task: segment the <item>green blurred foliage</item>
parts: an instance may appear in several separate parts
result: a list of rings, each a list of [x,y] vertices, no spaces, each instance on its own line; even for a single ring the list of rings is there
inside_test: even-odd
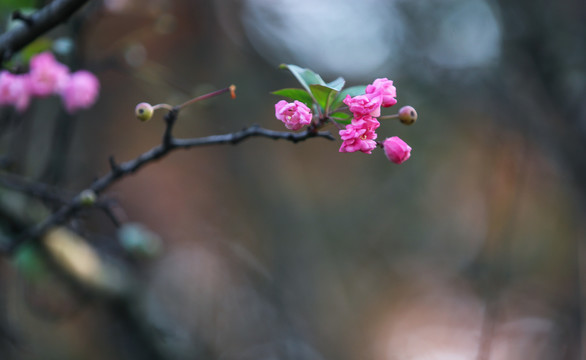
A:
[[[21,10],[19,9],[29,8],[33,8],[37,6],[38,2],[37,0],[0,0],[0,11]]]

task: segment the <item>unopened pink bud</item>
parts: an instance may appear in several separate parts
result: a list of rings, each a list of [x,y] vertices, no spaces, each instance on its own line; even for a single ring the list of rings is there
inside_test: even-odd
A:
[[[383,146],[385,154],[389,160],[397,164],[401,164],[410,158],[410,154],[412,149],[410,146],[397,136],[392,137],[388,138],[384,141]]]

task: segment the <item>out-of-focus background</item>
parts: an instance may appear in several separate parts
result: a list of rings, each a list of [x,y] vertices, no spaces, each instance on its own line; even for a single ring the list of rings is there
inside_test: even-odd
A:
[[[91,69],[102,82],[98,104],[64,125],[58,98],[38,100],[23,116],[3,116],[2,152],[9,155],[16,173],[76,192],[109,170],[108,156],[127,161],[159,143],[164,127],[161,113],[148,123],[138,122],[132,113],[137,102],[178,104],[190,98],[236,83],[238,98],[218,97],[182,110],[174,134],[179,137],[196,137],[236,131],[254,123],[274,130],[285,130],[274,117],[275,89],[298,86],[290,74],[277,68],[280,63],[292,63],[318,72],[328,82],[342,75],[349,85],[367,84],[379,76],[393,79],[399,104],[382,112],[390,114],[405,104],[417,108],[420,119],[410,128],[390,119],[381,124],[379,138],[398,135],[413,147],[411,159],[399,166],[388,162],[380,148],[371,155],[338,153],[340,142],[314,138],[300,144],[256,138],[234,146],[215,146],[176,152],[116,184],[106,195],[118,202],[117,215],[125,222],[141,223],[162,238],[163,251],[151,260],[129,261],[116,245],[116,228],[102,212],[86,212],[79,227],[102,256],[127,267],[138,283],[133,309],[142,326],[129,332],[111,306],[87,296],[78,296],[57,281],[34,282],[22,275],[14,259],[0,259],[1,359],[192,359],[385,359],[441,360],[478,359],[584,359],[584,258],[586,182],[586,4],[579,0],[544,1],[526,0],[346,0],[108,0],[91,2],[81,13],[46,36],[58,41],[58,58],[74,69]]]

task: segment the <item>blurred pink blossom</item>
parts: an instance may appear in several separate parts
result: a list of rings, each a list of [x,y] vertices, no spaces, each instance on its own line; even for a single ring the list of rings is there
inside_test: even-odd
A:
[[[410,153],[412,149],[410,146],[397,136],[392,137],[388,138],[384,141],[383,146],[385,154],[389,160],[397,164],[400,164],[410,158]]]
[[[69,76],[61,92],[62,98],[67,111],[71,113],[83,108],[87,108],[93,105],[96,101],[98,96],[100,84],[95,75],[87,71],[82,70],[74,73]]]
[[[283,122],[288,129],[293,130],[299,130],[302,126],[311,124],[312,117],[311,110],[303,103],[296,100],[292,103],[288,103],[286,100],[282,100],[275,104],[275,115],[277,119]]]
[[[360,117],[368,115],[371,116],[376,117],[380,116],[380,109],[382,102],[382,97],[377,95],[376,96],[364,95],[360,95],[353,97],[347,95],[343,102],[348,105],[349,109],[354,115],[356,117]]]
[[[27,108],[30,102],[30,84],[28,75],[16,75],[6,71],[0,71],[0,105],[13,105],[21,113]]]
[[[30,85],[32,94],[41,97],[59,93],[61,91],[67,80],[69,75],[69,71],[68,67],[58,62],[50,52],[44,52],[32,57],[30,64]]]
[[[382,107],[389,107],[395,105],[397,102],[396,97],[397,95],[395,86],[393,86],[393,81],[386,78],[377,78],[372,84],[367,86],[365,91],[367,96],[382,96]]]
[[[378,121],[373,118],[367,117],[365,118],[353,119],[351,123],[347,125],[345,129],[338,131],[343,142],[338,152],[351,152],[360,151],[371,155],[372,150],[376,147],[376,141],[377,135],[374,130],[378,127]]]

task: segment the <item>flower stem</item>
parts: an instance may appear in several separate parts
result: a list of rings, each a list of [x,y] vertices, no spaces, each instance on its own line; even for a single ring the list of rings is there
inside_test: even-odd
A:
[[[172,105],[161,103],[163,104],[159,104],[155,105],[152,107],[153,111],[157,110],[158,109],[165,109],[170,111],[173,110],[173,106],[170,106]]]
[[[182,104],[177,106],[177,109],[180,109],[194,103],[198,101],[204,100],[212,97],[220,95],[227,92],[230,92],[232,98],[234,99],[235,97],[235,92],[236,86],[234,85],[229,85],[231,86],[206,94],[202,95],[187,101]]]
[[[382,116],[379,117],[379,120],[389,119],[398,118],[399,116],[398,112],[397,114],[388,115]]]

